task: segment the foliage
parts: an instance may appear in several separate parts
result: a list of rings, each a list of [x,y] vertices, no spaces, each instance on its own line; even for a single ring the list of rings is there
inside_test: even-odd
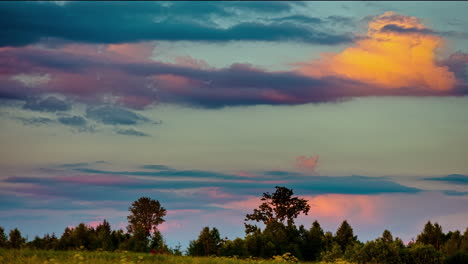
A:
[[[274,256],[273,257],[274,260],[280,262],[291,262],[295,263],[299,261],[295,256],[288,252],[282,255],[278,255]]]
[[[21,236],[21,232],[16,228],[12,230],[11,230],[9,234],[9,239],[8,244],[10,248],[18,249],[23,247],[25,244],[26,239]]]
[[[160,205],[160,202],[152,199],[148,197],[142,197],[135,201],[134,201],[129,209],[131,213],[127,218],[129,222],[128,229],[129,233],[142,232],[149,238],[151,232],[157,230],[157,226],[166,221],[162,218],[166,215],[166,209]]]
[[[341,248],[342,252],[344,252],[346,248],[354,242],[357,241],[357,237],[353,235],[353,230],[349,223],[345,220],[337,230],[335,240]]]
[[[318,222],[314,221],[308,230],[302,225],[298,227],[293,224],[293,219],[301,212],[278,209],[281,202],[296,198],[300,201],[307,201],[292,196],[292,190],[277,186],[277,191],[274,195],[264,194],[266,205],[263,209],[272,214],[263,214],[258,210],[260,217],[273,217],[267,221],[263,230],[257,227],[246,233],[245,238],[237,238],[233,240],[222,239],[218,228],[204,227],[196,240],[191,241],[187,251],[189,256],[204,256],[199,258],[185,257],[174,257],[183,255],[180,246],[169,248],[165,243],[163,236],[157,229],[157,224],[163,222],[166,211],[157,201],[143,197],[132,204],[135,214],[129,217],[131,234],[120,230],[112,230],[110,224],[105,220],[95,228],[81,223],[75,227],[66,227],[60,238],[47,234],[42,237],[36,236],[33,240],[26,242],[17,228],[10,230],[8,239],[4,229],[0,226],[0,263],[45,263],[49,264],[58,263],[100,263],[212,263],[271,263],[305,261],[322,261],[322,263],[391,264],[459,264],[468,263],[468,227],[463,234],[457,230],[445,234],[439,224],[427,222],[416,240],[405,245],[399,237],[394,238],[390,230],[385,230],[379,238],[363,243],[357,240],[352,228],[347,221],[343,222],[334,234],[323,230]],[[293,202],[287,204],[293,206],[297,203]]]
[[[283,223],[287,220],[287,225],[290,226],[294,224],[294,219],[301,213],[307,215],[310,209],[310,205],[308,205],[307,200],[296,197],[292,197],[294,191],[285,187],[276,186],[276,191],[272,194],[266,192],[261,199],[263,202],[258,209],[254,209],[254,213],[246,215],[245,221],[251,221],[262,222],[266,225],[276,222]],[[252,233],[256,228],[256,226],[245,223],[246,233]]]
[[[191,241],[188,250],[188,254],[192,256],[204,256],[219,255],[222,241],[219,233],[218,229],[214,228],[211,231],[209,227],[204,227],[199,236],[197,240]]]

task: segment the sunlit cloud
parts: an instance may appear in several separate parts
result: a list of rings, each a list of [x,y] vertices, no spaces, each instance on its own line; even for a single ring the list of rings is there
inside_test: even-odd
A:
[[[331,76],[340,76],[375,85],[375,89],[413,89],[443,92],[453,89],[456,82],[454,74],[446,67],[437,65],[436,60],[439,49],[443,48],[444,40],[425,27],[419,18],[401,15],[391,12],[387,12],[378,16],[369,22],[367,35],[352,46],[347,48],[341,52],[324,54],[322,59],[302,65],[298,70],[307,75],[316,77]]]

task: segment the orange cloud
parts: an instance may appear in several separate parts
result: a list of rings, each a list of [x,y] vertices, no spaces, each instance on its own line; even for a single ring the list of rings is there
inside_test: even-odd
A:
[[[308,157],[304,156],[300,156],[296,158],[296,166],[299,168],[305,169],[310,171],[314,171],[316,166],[318,165],[319,156],[317,155]]]
[[[301,65],[298,70],[305,75],[316,77],[333,76],[343,77],[371,84],[384,89],[413,88],[432,91],[442,92],[450,90],[454,87],[456,80],[454,75],[447,67],[435,65],[436,53],[443,43],[443,39],[424,26],[419,18],[400,15],[393,12],[386,12],[369,22],[367,36],[357,42],[352,46],[337,54],[325,54],[322,59]]]

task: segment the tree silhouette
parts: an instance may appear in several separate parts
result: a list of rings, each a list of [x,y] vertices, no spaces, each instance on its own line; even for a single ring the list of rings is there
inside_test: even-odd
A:
[[[166,209],[161,206],[159,202],[148,197],[142,197],[135,201],[134,201],[129,209],[131,213],[127,218],[129,222],[129,224],[127,228],[130,233],[135,233],[140,230],[149,238],[151,231],[157,230],[157,226],[166,221],[162,218],[166,215]]]
[[[266,192],[261,199],[263,202],[258,209],[254,209],[254,213],[246,215],[245,221],[251,221],[262,222],[266,225],[274,222],[283,223],[287,220],[287,225],[290,226],[294,224],[294,219],[301,213],[307,215],[310,209],[310,205],[308,205],[307,200],[296,197],[292,197],[294,191],[285,187],[276,186],[276,191],[272,194]],[[246,230],[246,234],[254,232],[257,227],[249,224],[245,223]]]
[[[8,242],[8,240],[3,227],[0,227],[0,248],[6,247]]]
[[[350,245],[354,242],[357,241],[357,237],[354,236],[352,227],[349,224],[346,220],[344,220],[338,230],[337,230],[335,239],[336,241],[340,246],[343,252],[346,248],[346,247]]]
[[[18,249],[22,247],[25,243],[25,238],[23,238],[20,231],[16,228],[12,230],[11,230],[9,234],[9,246],[12,248]]]

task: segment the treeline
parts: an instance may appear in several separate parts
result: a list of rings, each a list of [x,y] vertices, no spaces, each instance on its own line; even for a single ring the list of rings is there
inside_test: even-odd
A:
[[[4,228],[0,227],[0,247],[16,249],[26,248],[42,250],[99,250],[106,251],[125,250],[139,252],[149,252],[153,250],[159,254],[170,254],[181,255],[180,246],[174,248],[170,248],[166,245],[160,232],[156,230],[149,239],[141,233],[131,234],[122,230],[111,230],[110,224],[105,220],[95,228],[81,223],[74,228],[66,227],[61,237],[58,237],[54,234],[47,234],[41,237],[37,236],[30,241],[26,242],[26,238],[22,236],[20,231],[16,228],[10,231],[7,238]]]
[[[400,238],[394,238],[390,231],[385,230],[382,236],[366,243],[360,242],[354,234],[351,226],[345,220],[334,234],[330,232],[324,232],[319,223],[316,220],[308,230],[304,226],[286,225],[279,223],[272,223],[267,225],[263,231],[259,229],[248,235],[244,239],[238,238],[233,240],[221,239],[219,232],[216,228],[205,227],[201,232],[197,240],[191,241],[187,253],[194,256],[237,256],[241,258],[253,257],[266,258],[290,253],[300,260],[333,262],[338,259],[344,259],[352,263],[405,264],[468,264],[468,227],[462,235],[459,231],[443,233],[439,224],[428,222],[416,240],[405,245]]]
[[[385,230],[380,238],[364,243],[359,241],[348,222],[344,221],[335,233],[325,232],[316,220],[309,228],[295,225],[294,221],[301,212],[307,215],[310,209],[307,200],[292,196],[293,191],[285,187],[277,187],[274,194],[264,193],[261,199],[263,203],[250,214],[245,217],[245,238],[237,238],[233,240],[222,238],[217,228],[204,227],[198,238],[190,242],[186,254],[193,256],[235,256],[241,258],[253,257],[266,259],[276,256],[288,256],[289,260],[321,261],[330,262],[341,259],[360,264],[468,264],[468,227],[463,234],[459,231],[444,233],[441,226],[437,223],[427,222],[417,239],[405,245],[400,238],[394,238],[390,231]],[[182,255],[180,245],[174,248],[168,248],[157,226],[165,221],[166,210],[160,205],[159,201],[146,197],[142,197],[131,204],[129,211],[127,233],[122,230],[112,230],[110,224],[105,220],[94,228],[82,223],[73,228],[67,227],[59,239],[54,235],[37,236],[32,240],[27,242],[18,229],[11,230],[7,238],[4,228],[0,227],[0,247],[17,249],[26,248],[45,250],[101,250],[105,251],[126,250],[140,252],[151,252],[155,254],[167,254]],[[263,223],[263,230],[251,222]]]

